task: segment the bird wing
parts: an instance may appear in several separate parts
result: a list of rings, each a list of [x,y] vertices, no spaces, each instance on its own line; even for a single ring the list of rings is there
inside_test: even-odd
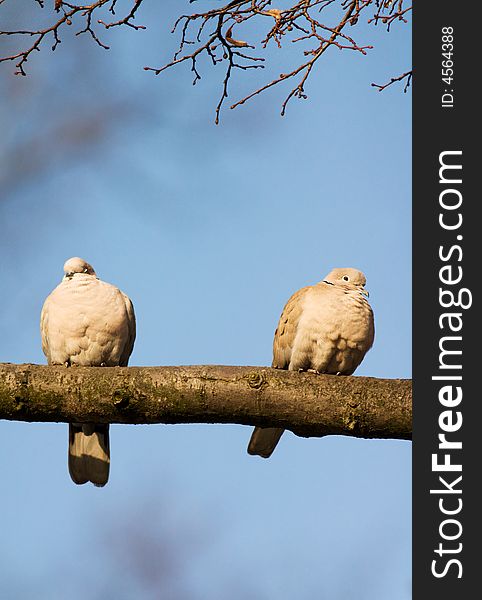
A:
[[[42,346],[42,350],[44,354],[47,358],[48,363],[50,363],[49,341],[48,334],[49,307],[50,303],[50,296],[48,296],[45,301],[42,308],[41,315],[40,323],[40,327]]]
[[[127,366],[128,364],[129,358],[133,350],[135,340],[136,336],[136,321],[133,303],[127,295],[122,293],[126,307],[128,324],[128,337],[125,345],[124,350],[120,358],[119,365],[122,366]]]
[[[299,321],[303,311],[303,301],[307,293],[313,286],[307,286],[297,291],[290,297],[283,310],[279,320],[277,328],[274,335],[273,346],[273,356],[272,367],[283,369],[288,369],[291,359],[291,355]]]

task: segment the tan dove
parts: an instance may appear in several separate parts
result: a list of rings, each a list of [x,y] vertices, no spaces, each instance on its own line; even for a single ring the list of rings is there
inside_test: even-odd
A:
[[[366,279],[364,273],[352,268],[337,268],[332,270],[326,278],[315,285],[302,288],[292,295],[283,310],[274,336],[272,367],[290,370],[307,370],[319,373],[346,375],[352,374],[361,362],[373,343],[374,337],[374,320],[372,310],[367,300],[368,293],[365,287]],[[274,450],[284,430],[280,428],[265,428],[255,427],[248,446],[248,453],[268,458]]]
[[[65,261],[63,280],[46,299],[42,309],[41,322],[42,349],[50,365],[81,366],[127,366],[134,344],[136,332],[135,314],[131,300],[116,287],[98,279],[92,266],[81,258],[75,257]],[[110,458],[108,424],[74,424],[69,424],[69,450],[68,465],[71,478],[77,485],[90,481],[97,486],[104,486],[108,481]]]

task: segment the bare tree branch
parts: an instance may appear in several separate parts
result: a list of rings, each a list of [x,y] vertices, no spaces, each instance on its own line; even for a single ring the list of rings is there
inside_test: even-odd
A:
[[[216,123],[218,123],[221,110],[229,94],[229,83],[234,72],[266,68],[267,58],[261,55],[270,45],[280,50],[288,44],[295,44],[300,53],[296,68],[288,69],[235,102],[229,108],[235,108],[263,92],[286,81],[295,82],[282,104],[281,115],[285,114],[288,102],[294,97],[306,100],[305,86],[320,58],[330,48],[353,51],[365,55],[373,46],[359,44],[347,31],[365,17],[368,24],[382,24],[389,31],[394,23],[407,23],[407,16],[412,6],[405,6],[406,0],[291,0],[282,8],[274,7],[276,0],[222,0],[221,5],[209,10],[181,15],[175,23],[171,33],[179,33],[179,46],[172,59],[159,67],[145,66],[145,70],[159,74],[172,67],[188,63],[194,76],[193,85],[201,79],[199,61],[205,56],[213,66],[224,63],[224,74],[220,98],[216,107]],[[76,35],[87,33],[102,48],[109,49],[99,36],[94,23],[106,29],[124,25],[137,30],[145,29],[145,25],[135,25],[133,21],[144,0],[131,0],[123,18],[110,22],[96,16],[106,11],[115,14],[116,0],[97,0],[90,4],[84,5],[56,1],[51,24],[43,29],[0,31],[0,35],[12,36],[18,39],[33,37],[34,41],[11,55],[0,57],[0,62],[15,61],[17,74],[26,75],[25,65],[34,51],[38,51],[48,38],[53,41],[52,51],[61,43],[61,33],[76,20],[83,20],[83,28],[77,30]],[[393,77],[387,85],[372,84],[381,91],[404,77]],[[410,84],[411,75],[405,85],[405,92]],[[45,3],[37,1],[43,9]]]
[[[82,422],[140,424],[165,423],[227,423],[283,427],[302,437],[318,437],[331,434],[370,438],[411,439],[411,380],[320,375],[279,370],[266,367],[206,366],[154,367],[64,367],[29,365],[0,364],[0,418],[9,420],[49,422]]]
[[[380,84],[372,83],[371,86],[378,88],[378,91],[382,91],[394,83],[403,81],[405,79],[406,81],[404,87],[404,93],[406,93],[411,84],[412,78],[412,71],[408,71],[396,77],[392,77],[389,82],[384,84]]]

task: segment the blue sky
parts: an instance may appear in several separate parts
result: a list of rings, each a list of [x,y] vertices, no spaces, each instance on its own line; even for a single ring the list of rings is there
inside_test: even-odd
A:
[[[369,85],[405,71],[410,63],[410,31],[395,27],[391,34],[362,26],[361,34],[377,45],[367,58],[341,51],[328,53],[307,85],[308,101],[292,101],[284,119],[278,113],[287,89],[275,90],[234,111],[223,111],[219,127],[212,122],[222,77],[206,64],[202,81],[192,88],[188,67],[156,77],[141,70],[144,65],[158,66],[176,46],[169,32],[176,5],[171,1],[163,14],[154,6],[139,15],[138,21],[149,25],[147,32],[117,31],[109,33],[110,53],[103,52],[85,39],[65,40],[53,55],[46,49],[29,63],[30,77],[12,79],[10,66],[2,66],[0,116],[5,134],[0,142],[0,157],[9,170],[0,181],[0,243],[1,261],[0,362],[44,364],[39,335],[39,315],[44,299],[61,279],[63,261],[77,254],[92,263],[100,277],[119,286],[134,301],[139,330],[130,365],[226,364],[270,365],[273,332],[286,299],[298,288],[316,282],[335,266],[353,266],[365,272],[376,324],[376,342],[357,372],[358,376],[411,377],[411,95],[394,86],[379,94]],[[410,597],[411,491],[411,443],[334,437],[304,440],[286,433],[272,458],[266,461],[246,455],[249,427],[204,425],[113,426],[111,433],[112,474],[105,489],[74,485],[67,474],[67,425],[0,422],[0,449],[2,530],[0,596],[44,600],[90,598],[205,598],[402,600]],[[250,77],[243,72],[231,88],[233,99],[248,90]]]

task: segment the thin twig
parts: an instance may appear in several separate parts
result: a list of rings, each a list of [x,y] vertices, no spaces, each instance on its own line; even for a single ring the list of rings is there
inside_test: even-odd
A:
[[[193,75],[193,85],[201,79],[201,58],[206,56],[214,67],[224,62],[224,74],[221,85],[221,94],[215,109],[215,122],[219,123],[220,113],[229,94],[230,82],[235,72],[264,68],[268,64],[265,52],[270,44],[282,52],[288,45],[290,56],[299,48],[300,56],[296,66],[283,72],[269,82],[255,89],[230,106],[235,108],[267,90],[289,80],[296,83],[288,93],[281,106],[281,115],[285,114],[287,105],[292,98],[307,99],[305,87],[320,58],[332,47],[342,50],[350,50],[365,55],[374,46],[358,43],[349,28],[354,27],[363,16],[370,25],[384,24],[389,31],[393,23],[405,23],[412,6],[406,6],[406,0],[293,0],[283,8],[278,8],[275,0],[221,0],[221,4],[207,11],[179,15],[171,31],[179,36],[178,47],[171,60],[159,67],[147,66],[143,68],[158,75],[168,69],[187,62]],[[8,56],[0,57],[0,62],[16,62],[16,74],[26,75],[26,64],[33,52],[41,49],[49,37],[52,41],[52,51],[61,43],[61,36],[74,21],[84,21],[76,35],[87,34],[103,49],[109,48],[99,37],[96,25],[108,29],[125,26],[138,30],[146,29],[144,25],[133,23],[144,0],[131,0],[123,17],[111,21],[97,17],[103,11],[114,16],[118,0],[99,0],[83,5],[57,0],[54,5],[57,12],[54,21],[44,29],[20,29],[16,31],[0,31],[0,35],[10,36],[20,41],[30,36],[34,41]],[[405,80],[404,92],[410,87],[412,72],[408,71],[398,77],[394,77],[386,84],[371,84],[381,91],[396,82]],[[34,0],[42,9],[45,5],[44,0]],[[188,0],[191,5],[196,0]],[[0,0],[1,6],[6,0]]]
[[[411,84],[412,77],[413,73],[412,71],[408,71],[396,77],[392,77],[389,82],[384,84],[380,84],[372,83],[371,86],[378,88],[379,93],[385,89],[395,83],[406,79],[404,87],[404,93],[406,93]]]

